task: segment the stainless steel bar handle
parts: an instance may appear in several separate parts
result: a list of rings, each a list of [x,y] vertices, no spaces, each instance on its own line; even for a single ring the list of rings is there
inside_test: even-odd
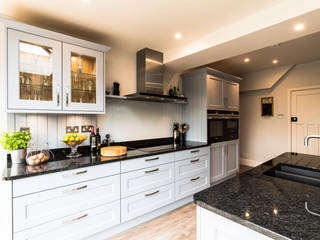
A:
[[[70,190],[63,191],[63,193],[71,193],[77,191],[79,191],[87,188],[89,186],[85,185],[80,187],[74,188]]]
[[[194,163],[199,161],[201,159],[194,159],[196,160],[191,160],[190,163]]]
[[[145,159],[146,162],[151,161],[158,160],[159,158],[160,157],[155,157],[157,158]]]
[[[69,88],[66,88],[66,106],[70,105],[69,104]]]
[[[67,221],[63,222],[65,224],[71,223],[77,221],[78,221],[89,216],[87,215],[89,214],[85,214],[81,216]]]
[[[194,150],[189,153],[197,153],[201,150]]]
[[[192,181],[190,182],[196,181],[200,179],[200,176],[197,177],[189,180]]]
[[[61,176],[65,177],[70,177],[78,175],[87,173],[89,171],[85,170],[84,171],[76,172],[75,172],[71,174],[65,174]]]
[[[146,171],[145,172],[146,174],[149,173],[155,172],[160,170],[158,169],[160,168],[157,168],[152,170]]]
[[[60,106],[60,88],[58,85],[57,90],[57,106]]]
[[[145,197],[148,197],[156,194],[159,193],[159,190],[156,191],[148,194],[145,194]]]

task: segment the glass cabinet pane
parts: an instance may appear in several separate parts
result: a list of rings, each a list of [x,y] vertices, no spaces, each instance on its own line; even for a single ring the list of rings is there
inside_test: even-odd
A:
[[[50,101],[54,100],[53,99],[53,49],[50,47],[35,44],[23,41],[19,41],[19,71],[20,93],[20,99],[25,100]]]
[[[91,56],[81,55],[71,51],[71,101],[74,103],[87,103],[96,104],[96,58]]]

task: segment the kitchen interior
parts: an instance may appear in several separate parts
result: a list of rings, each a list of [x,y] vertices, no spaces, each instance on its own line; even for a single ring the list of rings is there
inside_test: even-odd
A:
[[[1,239],[8,240],[77,239],[96,240],[150,239],[155,240],[213,240],[254,239],[259,240],[320,239],[320,91],[320,5],[318,1],[244,1],[240,3],[231,0],[220,4],[205,0],[200,2],[164,1],[158,3],[122,1],[100,2],[95,0],[45,1],[0,1],[0,74],[1,98],[0,102],[1,162],[2,179],[0,183]],[[79,13],[83,13],[83,21],[79,21]],[[217,16],[209,15],[214,8]]]

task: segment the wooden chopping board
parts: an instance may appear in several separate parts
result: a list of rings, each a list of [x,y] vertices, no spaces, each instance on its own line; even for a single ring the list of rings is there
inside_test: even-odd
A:
[[[125,155],[127,152],[127,147],[123,146],[107,146],[109,147],[105,147],[101,148],[101,155],[105,157],[112,157]]]

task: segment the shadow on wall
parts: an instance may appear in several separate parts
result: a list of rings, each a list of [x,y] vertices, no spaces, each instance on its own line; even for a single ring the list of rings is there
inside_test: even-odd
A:
[[[67,22],[64,20],[55,17],[51,17],[33,9],[32,8],[24,7],[20,5],[15,5],[14,10],[16,16],[19,16],[19,18],[14,20],[19,21],[35,26],[49,30],[72,36],[86,40],[96,42],[102,44],[108,45],[112,44],[109,37],[101,32],[92,30],[93,29],[83,27],[75,22]]]

